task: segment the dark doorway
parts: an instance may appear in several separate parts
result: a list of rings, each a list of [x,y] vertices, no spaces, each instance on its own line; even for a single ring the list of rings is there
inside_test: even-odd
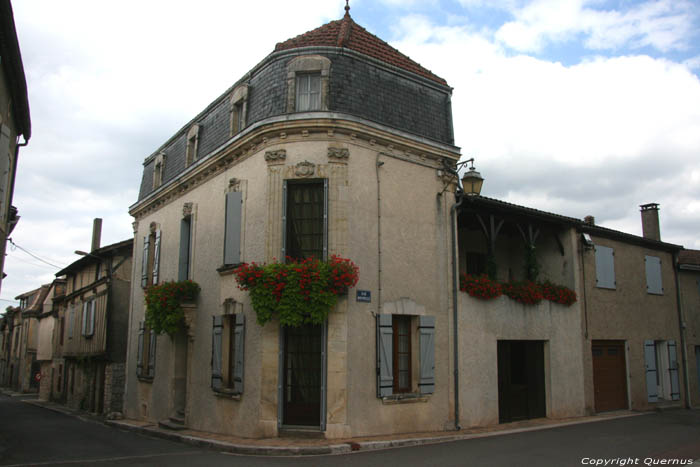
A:
[[[544,341],[498,341],[498,377],[499,399],[499,422],[503,423],[546,416],[544,369]]]
[[[323,339],[322,326],[315,326],[308,325],[297,327],[283,327],[284,338],[283,411],[283,425],[321,426],[321,396],[322,372],[322,349]]]
[[[594,402],[596,412],[600,412],[624,409],[628,409],[627,396],[627,383],[624,341],[592,341],[592,354],[594,389]]]

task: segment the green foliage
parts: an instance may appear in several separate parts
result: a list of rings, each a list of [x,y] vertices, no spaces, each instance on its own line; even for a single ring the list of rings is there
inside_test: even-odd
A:
[[[540,271],[540,265],[537,260],[535,245],[529,245],[525,248],[524,271],[526,279],[533,282],[536,281]]]
[[[486,273],[489,279],[495,281],[497,277],[498,267],[493,253],[488,253],[486,261]]]
[[[184,326],[184,313],[181,307],[181,303],[194,301],[200,291],[200,287],[196,282],[189,280],[177,282],[172,281],[146,288],[145,298],[146,306],[146,322],[148,326],[158,334],[166,333],[172,336]]]
[[[327,263],[312,258],[299,261],[290,259],[285,263],[274,263],[261,265],[244,263],[234,271],[240,289],[249,291],[252,304],[257,316],[257,322],[262,325],[271,320],[274,315],[278,316],[280,323],[285,326],[296,327],[306,324],[320,324],[324,322],[329,312],[336,303],[338,296],[347,293],[347,289],[356,285],[358,278],[358,267],[351,261],[334,255]]]

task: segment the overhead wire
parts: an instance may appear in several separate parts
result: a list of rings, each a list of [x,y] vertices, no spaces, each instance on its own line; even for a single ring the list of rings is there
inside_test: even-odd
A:
[[[36,259],[44,263],[57,269],[62,269],[62,267],[54,264],[38,256],[24,248],[16,244],[11,238],[6,239],[11,243],[11,245],[17,248],[31,256]]]

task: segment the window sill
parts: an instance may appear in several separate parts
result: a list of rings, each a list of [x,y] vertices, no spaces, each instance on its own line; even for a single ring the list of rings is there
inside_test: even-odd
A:
[[[222,389],[217,390],[213,390],[215,396],[239,401],[240,399],[241,401],[241,396],[242,394],[238,392],[235,392],[231,389],[222,388]]]
[[[154,379],[153,377],[139,376],[137,376],[138,380],[141,382],[148,383],[152,383]]]
[[[239,267],[242,263],[238,263],[238,264],[227,265],[223,265],[216,269],[220,276],[230,275],[234,273],[235,269]]]
[[[390,396],[386,396],[381,398],[382,404],[387,405],[391,405],[411,403],[428,402],[430,395],[425,394],[413,393],[404,393],[402,394],[395,394]]]

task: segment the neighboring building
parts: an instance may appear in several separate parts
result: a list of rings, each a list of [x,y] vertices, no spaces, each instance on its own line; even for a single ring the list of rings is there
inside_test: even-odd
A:
[[[64,403],[70,407],[101,414],[121,412],[123,403],[124,375],[129,307],[129,298],[132,252],[132,239],[99,248],[100,219],[96,219],[92,251],[57,273],[57,277],[65,279],[65,295],[53,297],[57,309],[54,335],[52,388],[50,392],[54,400]]]
[[[10,0],[0,0],[0,159],[0,287],[4,276],[4,266],[6,241],[18,221],[17,209],[12,205],[16,170],[19,151],[19,147],[26,145],[31,135],[31,125],[26,81]],[[24,141],[19,143],[20,135]]]
[[[134,218],[135,269],[132,278],[132,306],[125,410],[128,417],[247,437],[270,437],[303,426],[329,438],[443,429],[453,425],[449,298],[449,219],[453,197],[437,194],[455,187],[443,178],[443,166],[454,166],[461,154],[454,145],[451,115],[451,89],[444,81],[357,25],[347,13],[343,18],[277,45],[274,51],[145,160],[139,200],[129,209]],[[353,290],[336,305],[325,326],[281,327],[276,320],[260,327],[246,292],[238,289],[232,271],[241,262],[270,262],[286,256],[326,258],[333,254],[352,259],[361,269],[357,288],[371,292],[358,301]],[[144,286],[190,277],[202,286],[194,322],[176,336],[153,335],[144,323]],[[410,343],[412,350],[403,351],[396,383],[386,372],[389,354],[376,355],[378,328],[386,329],[397,323],[402,347]]]
[[[50,287],[50,283],[39,288],[15,297],[20,303],[15,323],[20,325],[20,331],[17,335],[20,341],[15,344],[17,349],[16,360],[18,367],[17,378],[11,386],[15,389],[24,392],[38,392],[40,367],[36,357],[38,342],[38,332],[39,328],[38,317],[43,310],[43,304]]]
[[[5,345],[3,359],[5,368],[2,382],[2,386],[14,389],[19,390],[20,372],[20,346],[22,327],[21,315],[19,307],[7,307],[4,317],[4,332],[3,330]]]
[[[685,327],[686,352],[690,401],[694,407],[700,406],[700,250],[684,250],[678,254],[678,268],[683,316]]]
[[[590,215],[583,221],[479,196],[466,198],[460,209],[459,226],[460,271],[472,274],[485,273],[490,257],[495,261],[498,279],[503,282],[524,280],[527,250],[532,250],[539,266],[539,279],[566,286],[577,293],[578,301],[569,307],[543,301],[535,306],[525,306],[505,297],[486,302],[460,293],[459,335],[460,345],[460,406],[464,407],[461,417],[465,426],[483,425],[545,416],[559,418],[620,409],[644,410],[671,405],[681,406],[684,400],[679,313],[674,272],[674,256],[682,247],[659,241],[658,205],[643,205],[644,238],[597,226]]]
[[[38,316],[38,342],[37,346],[36,359],[40,366],[39,398],[42,400],[48,400],[52,399],[52,383],[55,373],[53,358],[54,358],[54,341],[57,311],[56,301],[60,301],[65,294],[66,281],[62,279],[55,279],[52,284],[43,303],[42,311]]]

